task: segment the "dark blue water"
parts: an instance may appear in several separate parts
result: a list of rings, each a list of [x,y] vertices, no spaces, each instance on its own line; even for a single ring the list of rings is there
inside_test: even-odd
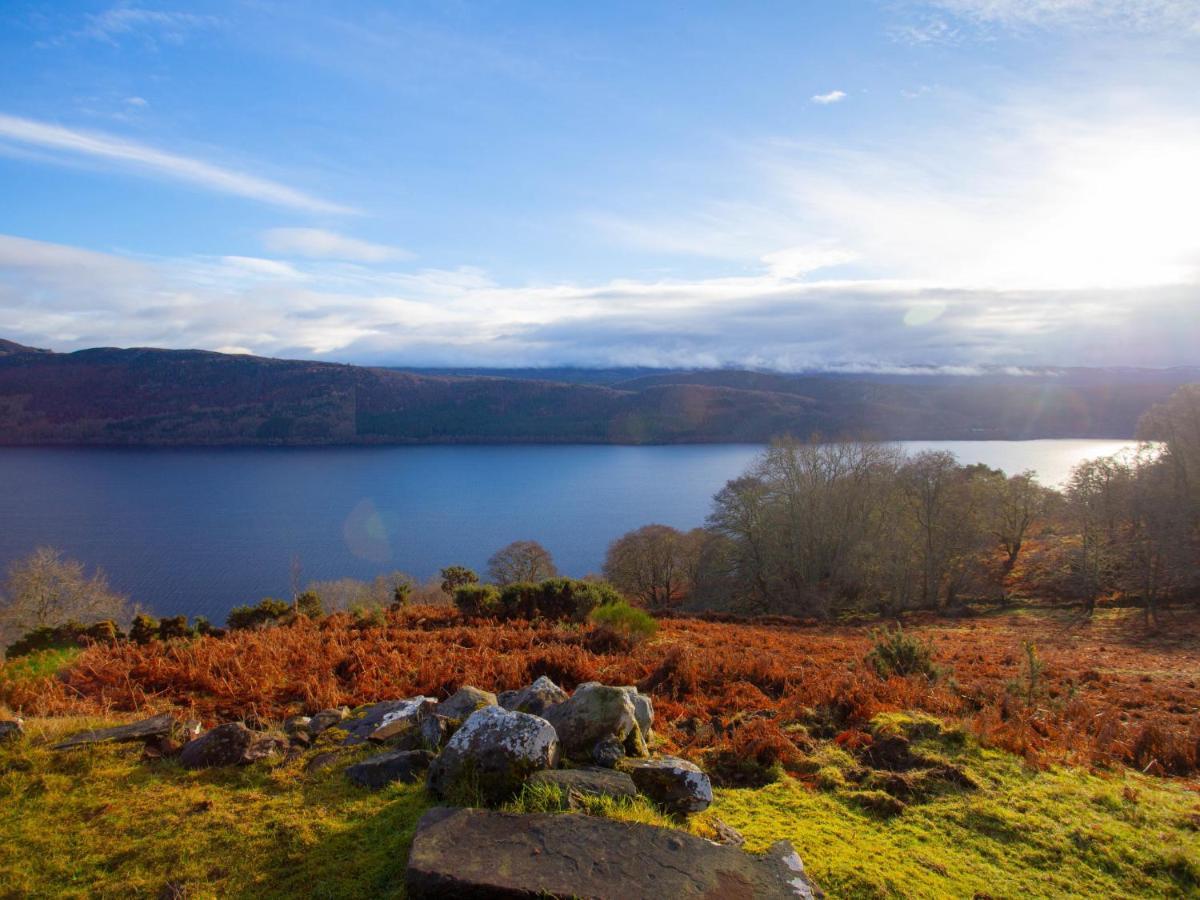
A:
[[[464,446],[284,449],[0,449],[0,567],[44,544],[106,571],[114,587],[161,614],[186,613],[223,621],[230,606],[289,591],[292,556],[301,560],[304,581],[352,577],[367,579],[398,568],[422,579],[448,564],[464,564],[482,571],[491,552],[516,539],[534,539],[548,547],[563,573],[578,576],[599,570],[609,541],[629,530],[654,521],[686,529],[703,524],[713,494],[745,469],[761,448],[752,444],[659,447],[569,446]],[[1049,484],[1061,480],[1074,461],[1118,450],[1122,442],[1082,441],[920,443],[911,448],[943,447],[955,451],[963,462],[983,461],[1013,471],[1035,467]]]

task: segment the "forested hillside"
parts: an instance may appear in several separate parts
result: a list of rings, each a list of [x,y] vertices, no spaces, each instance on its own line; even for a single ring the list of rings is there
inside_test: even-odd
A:
[[[1139,415],[1182,383],[1198,378],[1196,371],[1094,371],[1087,377],[1057,373],[1004,378],[956,377],[890,379],[721,371],[637,373],[623,381],[603,372],[603,384],[588,383],[580,371],[546,373],[565,380],[540,380],[532,372],[456,375],[180,350],[98,348],[62,354],[0,341],[0,444],[159,444],[163,445],[487,442],[665,443],[767,441],[779,435],[854,434],[883,439],[954,439],[1133,436]]]

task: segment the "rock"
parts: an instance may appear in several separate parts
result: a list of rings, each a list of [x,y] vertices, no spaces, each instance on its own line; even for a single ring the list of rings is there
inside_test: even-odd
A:
[[[234,722],[217,726],[184,746],[178,757],[182,766],[191,769],[238,765],[244,765],[282,752],[286,745],[286,740],[283,736],[253,731],[240,722]]]
[[[448,741],[455,731],[458,724],[458,720],[445,716],[439,715],[435,713],[424,718],[417,729],[421,747],[413,749],[428,749],[436,752]]]
[[[319,753],[313,756],[308,762],[305,767],[306,774],[315,774],[333,766],[339,759],[342,755],[342,751],[338,750],[332,750]]]
[[[428,768],[435,755],[427,750],[398,751],[379,754],[347,767],[346,775],[354,783],[367,789],[378,790],[394,782],[412,783],[417,781]]]
[[[149,741],[170,737],[175,723],[173,716],[168,712],[145,720],[122,726],[87,731],[77,734],[53,746],[53,750],[63,750],[92,744],[114,742]]]
[[[361,744],[368,740],[382,741],[398,738],[414,726],[435,707],[436,703],[432,698],[420,696],[415,698],[378,702],[367,707],[359,714],[344,720],[338,724],[349,733],[343,743],[347,745]]]
[[[283,722],[283,732],[290,738],[295,737],[295,735],[302,733],[306,736],[310,736],[309,728],[312,721],[310,717],[302,716],[291,716]]]
[[[507,691],[500,694],[498,700],[499,705],[506,709],[541,716],[548,707],[567,700],[569,695],[546,676],[541,676],[529,686],[517,691]]]
[[[592,752],[599,742],[612,737],[629,756],[645,756],[647,751],[637,723],[634,705],[626,690],[590,682],[579,687],[571,698],[545,710],[544,717],[554,726],[566,756],[575,760],[596,760]],[[612,755],[607,749],[602,752],[602,759]]]
[[[616,767],[619,762],[626,757],[624,746],[614,735],[603,738],[594,745],[591,752],[591,760],[598,766],[611,769]]]
[[[313,715],[310,719],[308,727],[310,735],[315,738],[323,731],[336,725],[340,725],[349,715],[349,710],[343,707],[339,709],[333,708],[323,710]]]
[[[552,785],[561,788],[566,795],[577,794],[588,796],[600,796],[618,799],[634,799],[638,792],[629,775],[606,768],[590,767],[578,769],[561,769],[547,770],[535,773],[529,780],[530,784]]]
[[[0,720],[0,744],[11,742],[16,742],[22,739],[25,734],[23,719],[17,718],[10,720]]]
[[[712,802],[713,796],[709,777],[693,764],[673,756],[646,760],[626,760],[621,766],[630,776],[640,792],[672,814],[683,815],[704,811]]]
[[[465,720],[470,714],[482,707],[497,705],[497,698],[495,694],[470,686],[463,686],[451,697],[437,704],[436,714],[452,719]]]
[[[644,741],[648,744],[652,737],[652,729],[654,717],[653,703],[650,696],[637,692],[636,688],[627,688],[627,691],[631,691],[631,699],[634,705],[636,719]]]
[[[713,818],[710,823],[714,831],[715,835],[714,839],[717,843],[728,846],[740,847],[744,845],[745,839],[741,832],[719,819]]]
[[[408,862],[405,885],[410,898],[582,897],[610,900],[650,897],[696,897],[773,900],[816,899],[824,896],[808,879],[798,857],[787,842],[773,847],[766,857],[757,857],[675,830],[572,813],[517,815],[478,809],[433,808],[418,823]]]
[[[558,739],[550,723],[533,715],[505,710],[497,706],[488,706],[474,712],[454,734],[430,768],[428,784],[434,795],[459,801],[479,800],[496,805],[512,798],[533,773],[557,766],[559,754]]]

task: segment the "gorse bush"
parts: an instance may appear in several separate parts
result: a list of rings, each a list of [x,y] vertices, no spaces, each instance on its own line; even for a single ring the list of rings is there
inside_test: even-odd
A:
[[[146,644],[159,637],[159,621],[148,614],[138,614],[133,620],[129,634],[130,640],[138,644]]]
[[[589,618],[598,628],[610,630],[626,638],[635,644],[654,637],[658,630],[658,622],[645,610],[628,605],[624,600],[600,605],[591,611]]]
[[[921,674],[934,681],[939,675],[939,670],[932,660],[932,645],[906,633],[898,626],[893,630],[888,628],[876,629],[871,632],[874,644],[867,656],[868,661],[879,676],[885,679],[893,675],[906,676]]]
[[[454,592],[454,602],[459,612],[465,616],[475,617],[484,616],[489,617],[497,615],[500,610],[500,591],[493,585],[489,585],[473,583],[466,583],[459,586]]]
[[[227,626],[232,630],[257,628],[277,621],[286,615],[291,611],[291,606],[285,601],[269,597],[261,600],[254,606],[243,606],[235,607],[230,613],[227,619]]]
[[[459,611],[466,616],[495,618],[503,620],[544,620],[584,622],[592,611],[602,606],[619,602],[621,597],[608,583],[559,578],[550,578],[539,583],[519,582],[499,588],[494,585],[470,583],[461,585],[455,592],[455,603]]]
[[[72,621],[56,626],[44,626],[31,630],[7,648],[5,655],[9,660],[48,650],[60,650],[81,647],[94,642],[112,642],[120,639],[124,636],[115,623],[108,619],[91,625],[86,625]]]

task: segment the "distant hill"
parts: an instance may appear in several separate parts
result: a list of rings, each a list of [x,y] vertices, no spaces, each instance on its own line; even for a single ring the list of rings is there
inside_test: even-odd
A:
[[[1065,437],[1132,437],[1140,414],[1183,382],[1200,381],[1200,370],[1052,370],[1034,375],[954,376],[838,376],[738,371],[598,370],[594,384],[584,369],[459,372],[387,369],[184,350],[99,348],[61,354],[0,340],[0,444],[184,445],[505,442],[669,443],[760,442],[785,433],[800,435],[858,433],[886,439],[957,439]]]

